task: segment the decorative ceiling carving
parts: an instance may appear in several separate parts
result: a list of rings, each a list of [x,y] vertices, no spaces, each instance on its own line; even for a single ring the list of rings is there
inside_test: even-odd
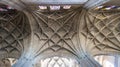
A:
[[[89,9],[98,6],[110,0],[91,0],[87,1],[84,5],[78,8],[71,9],[64,11],[64,10],[40,12],[40,11],[33,10],[29,7],[28,3],[31,2],[35,4],[39,1],[40,2],[42,1],[38,0],[36,1],[32,0],[11,0],[13,1],[5,0],[1,0],[0,2],[6,4],[7,4],[16,8],[23,12],[19,12],[14,15],[6,14],[1,15],[0,20],[0,53],[2,58],[9,57],[16,57],[17,54],[21,57],[13,67],[33,67],[33,65],[37,60],[41,60],[43,58],[54,56],[59,56],[63,57],[68,56],[77,60],[81,67],[100,67],[100,65],[94,60],[92,56],[100,54],[120,54],[120,29],[119,31],[120,25],[120,18],[119,13],[115,14],[111,13],[107,13],[101,12],[103,13],[97,13],[93,11],[90,11],[86,9],[85,8]]]
[[[30,41],[25,44],[29,46],[27,47],[25,48],[28,49],[25,53],[23,53],[21,57],[18,61],[13,67],[21,67],[23,62],[24,64],[25,62],[24,66],[27,66],[29,63],[29,67],[32,67],[32,64],[39,60],[43,58],[54,56],[59,56],[66,57],[64,56],[72,57],[78,61],[82,67],[84,66],[83,63],[85,62],[89,62],[87,63],[86,63],[86,67],[90,66],[93,67],[95,66],[100,67],[100,65],[96,62],[94,60],[88,53],[85,53],[89,51],[86,50],[84,53],[83,49],[84,50],[88,48],[84,48],[80,47],[85,45],[81,42],[80,41],[82,40],[87,41],[78,36],[80,35],[80,30],[79,28],[83,27],[81,23],[85,23],[81,21],[81,17],[83,17],[82,11],[83,12],[84,10],[85,14],[87,11],[82,9],[82,7],[80,7],[78,8],[73,9],[66,11],[60,11],[46,12],[42,12],[38,11],[29,13],[24,13],[27,15],[30,22],[32,29],[32,33],[31,31],[32,36],[31,37],[31,41]],[[82,32],[84,30],[83,28]],[[80,20],[77,20],[78,19]],[[29,42],[29,45],[28,44]]]
[[[36,21],[37,19],[38,30],[39,31],[35,32],[36,36],[38,36],[39,40],[42,42],[41,45],[39,52],[43,52],[48,51],[50,54],[52,50],[52,52],[58,52],[60,51],[65,52],[64,50],[65,50],[71,53],[75,53],[73,52],[76,51],[77,46],[75,45],[77,45],[77,41],[76,39],[78,32],[77,33],[78,22],[75,22],[77,21],[73,19],[78,18],[79,18],[79,10],[78,12],[74,12],[74,9],[73,11],[71,10],[72,11],[60,12],[52,12],[48,14],[49,13],[43,13],[39,12],[39,11],[34,13],[37,18]]]
[[[10,61],[7,59],[4,59],[0,60],[0,67],[11,67]]]
[[[15,14],[11,14],[6,12],[7,13],[1,13],[0,18],[0,56],[1,58],[12,57],[18,58],[23,50],[24,46],[23,45],[23,40],[27,35],[28,37],[28,35],[30,31],[29,32],[29,27],[27,23],[28,21],[24,14],[21,12],[16,12]]]
[[[98,14],[89,12],[86,14],[85,21],[85,22],[87,26],[87,31],[86,33],[85,31],[81,33],[87,38],[86,44],[87,46],[86,45],[87,49],[91,48],[90,49],[89,51],[93,54],[97,55],[98,53],[98,55],[101,54],[106,54],[110,55],[110,54],[114,55],[115,54],[119,54],[120,52],[119,47],[120,49],[120,29],[119,31],[120,27],[120,18],[119,13],[109,13],[111,12],[107,13],[109,12],[105,13],[101,12],[102,13],[96,13]],[[89,46],[90,45],[92,46]]]

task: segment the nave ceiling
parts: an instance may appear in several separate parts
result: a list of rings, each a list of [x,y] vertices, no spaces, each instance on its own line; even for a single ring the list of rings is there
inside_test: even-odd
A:
[[[109,11],[105,10],[101,11],[92,9],[100,5],[107,5],[116,3],[118,7],[119,5],[117,2],[117,0],[116,1],[110,0],[112,1],[106,0],[76,0],[76,2],[72,2],[74,1],[72,0],[69,2],[68,0],[62,1],[56,0],[56,2],[53,2],[53,0],[44,0],[46,1],[40,0],[10,0],[12,1],[6,0],[0,0],[0,3],[5,4],[11,6],[16,9],[9,12],[1,12],[0,15],[0,55],[1,59],[6,58],[14,58],[19,59],[15,65],[12,66],[15,67],[32,67],[32,63],[33,64],[37,63],[35,62],[41,59],[54,56],[67,57],[76,59],[80,64],[83,67],[101,67],[93,58],[93,56],[102,55],[119,55],[120,53],[120,12],[118,11]],[[59,5],[63,6],[66,4],[72,5],[71,9],[66,10],[62,9],[58,10],[51,10],[49,9],[46,11],[37,10],[40,2],[43,6],[45,3],[48,7],[51,5],[57,5],[59,1]]]

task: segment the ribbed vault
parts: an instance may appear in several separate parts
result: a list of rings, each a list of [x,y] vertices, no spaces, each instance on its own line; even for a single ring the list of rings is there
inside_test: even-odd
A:
[[[91,0],[87,1],[81,6],[67,10],[51,11],[42,12],[40,11],[35,10],[33,11],[31,7],[28,6],[31,5],[27,3],[34,1],[33,4],[35,5],[40,0],[25,0],[27,1],[21,0],[14,0],[10,1],[6,0],[1,0],[0,2],[6,4],[10,5],[19,10],[15,15],[5,14],[1,15],[0,20],[0,56],[3,58],[11,57],[15,58],[19,58],[19,59],[15,65],[12,66],[15,67],[33,67],[33,63],[34,64],[39,60],[50,57],[54,56],[67,57],[73,58],[77,60],[81,67],[101,67],[93,58],[93,56],[103,54],[109,54],[113,55],[120,54],[120,26],[120,18],[119,13],[103,12],[93,11],[88,10],[89,7],[89,9],[102,4],[108,1],[109,0]],[[53,2],[52,5],[54,5]]]
[[[26,15],[21,12],[17,11],[13,14],[9,13],[1,13],[0,16],[0,55],[1,59],[4,58],[10,57],[19,58],[21,54],[24,50],[23,39],[28,36],[29,32],[30,33],[28,21],[27,17],[24,16]]]
[[[104,54],[108,54],[108,55],[112,54],[112,55],[116,54],[120,54],[119,50],[120,46],[119,43],[120,45],[120,29],[119,31],[120,27],[120,17],[119,12],[115,13],[111,12],[101,12],[96,14],[96,13],[89,12],[86,14],[85,21],[87,26],[87,30],[86,34],[85,32],[82,32],[83,36],[85,36],[86,39],[87,37],[86,45],[87,49],[91,49],[89,51],[94,55]],[[88,45],[93,45],[91,46]]]

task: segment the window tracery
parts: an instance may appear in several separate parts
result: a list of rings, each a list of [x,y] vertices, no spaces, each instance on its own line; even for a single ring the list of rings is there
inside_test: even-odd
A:
[[[41,60],[36,64],[35,65],[34,67],[78,67],[78,65],[77,61],[76,61],[73,59],[68,58],[56,57],[51,57],[49,58],[48,58]]]

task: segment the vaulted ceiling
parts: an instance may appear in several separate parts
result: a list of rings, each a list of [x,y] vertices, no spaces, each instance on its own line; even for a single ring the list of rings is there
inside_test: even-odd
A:
[[[100,66],[93,58],[93,56],[105,54],[103,55],[120,55],[120,12],[112,12],[107,9],[108,10],[94,10],[99,6],[110,6],[114,5],[119,7],[119,0],[67,0],[63,0],[65,1],[57,0],[0,0],[0,6],[3,6],[3,4],[8,5],[16,9],[14,10],[9,10],[13,13],[9,13],[9,11],[1,11],[0,14],[0,55],[1,59],[4,58],[11,58],[11,57],[15,58],[19,58],[18,62],[12,67],[32,67],[32,64],[36,63],[36,61],[48,57],[56,56],[73,58],[77,60],[80,64],[80,66],[85,67],[100,67]],[[66,10],[62,9],[58,10],[50,10],[50,6],[64,6],[67,5],[71,5],[71,8]],[[39,9],[39,5],[46,6],[47,6],[47,11]]]

